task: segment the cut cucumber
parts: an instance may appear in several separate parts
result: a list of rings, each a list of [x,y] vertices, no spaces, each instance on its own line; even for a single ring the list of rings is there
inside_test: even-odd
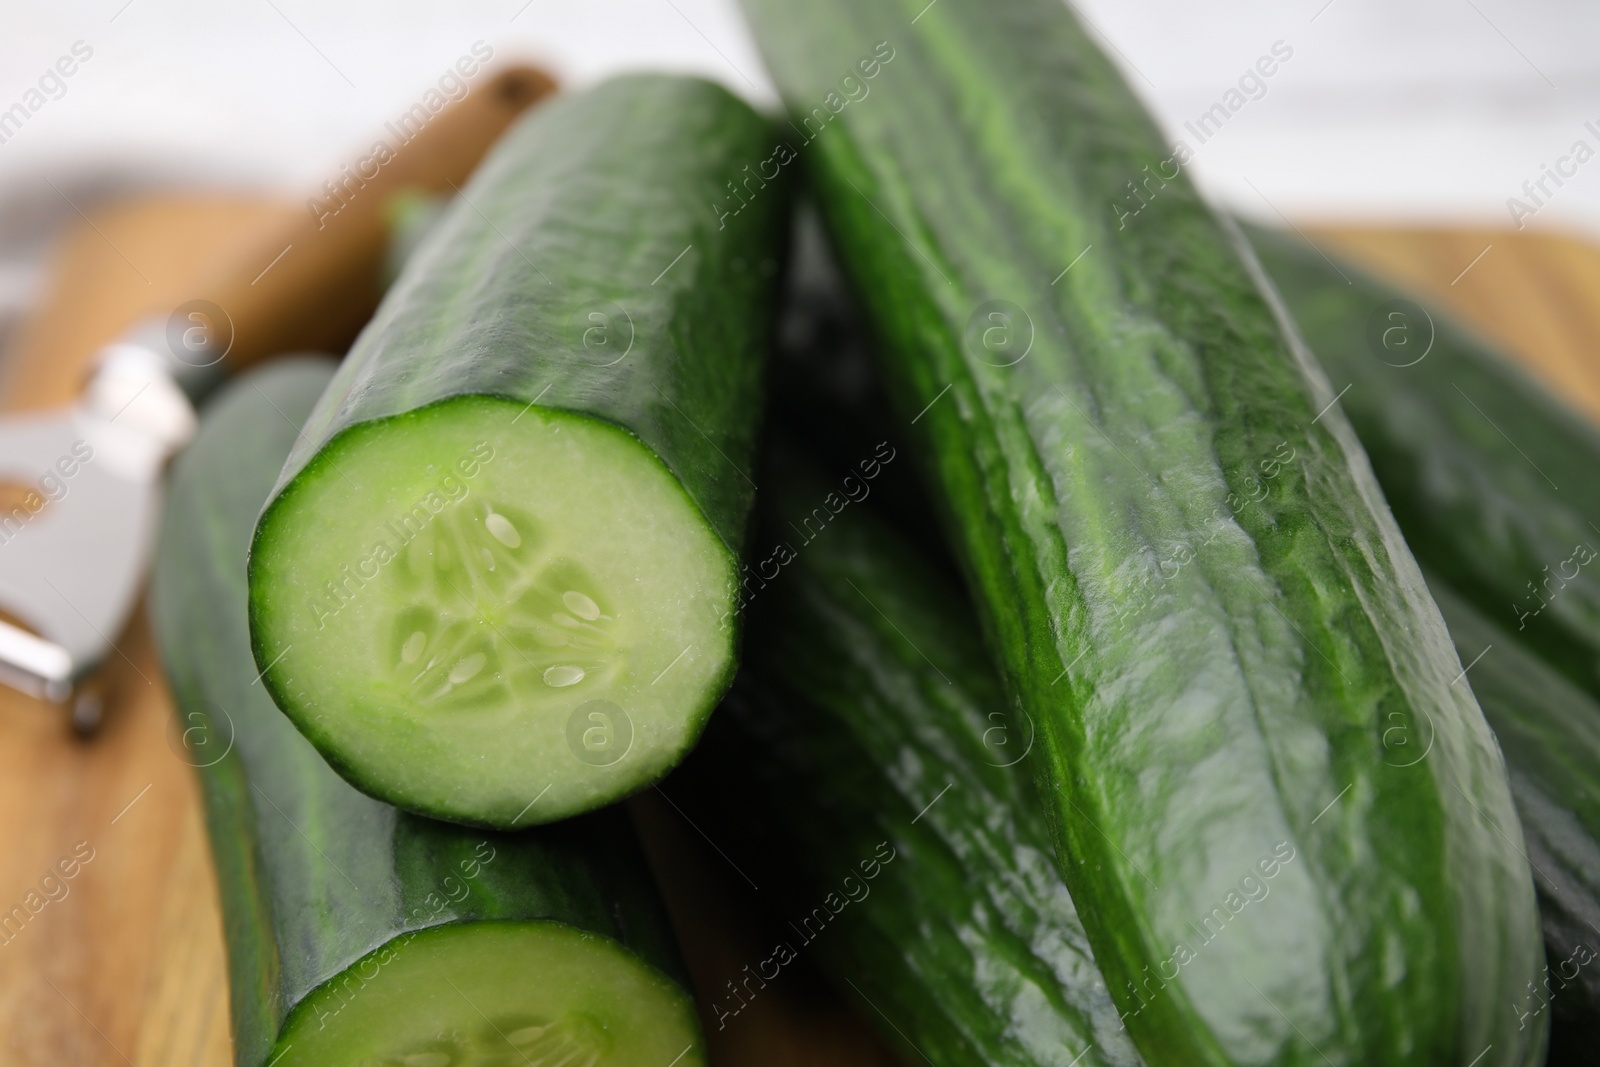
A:
[[[535,1063],[578,1065],[705,1064],[698,1026],[669,931],[626,818],[615,809],[516,834],[475,831],[407,814],[356,791],[333,771],[258,685],[247,626],[245,558],[253,523],[304,418],[333,372],[325,361],[279,361],[229,386],[208,406],[195,441],[174,465],[151,595],[152,620],[179,710],[174,749],[199,768],[228,945],[235,1055],[239,1067],[460,1067]]]
[[[1539,975],[1542,955],[1534,893],[1501,754],[1468,688],[1449,636],[1333,392],[1289,327],[1241,237],[1208,210],[1126,83],[1061,0],[743,1],[793,123],[807,131],[806,171],[871,324],[909,451],[927,474],[1006,685],[1015,730],[1038,729],[1033,760],[1056,837],[1056,854],[1102,971],[1142,1055],[1160,1065],[1467,1063],[1522,1066],[1542,1054],[1542,1029],[1519,1026],[1507,1007]],[[1259,911],[1238,887],[1280,849],[1293,851]]]
[[[664,775],[693,743],[733,672],[738,631],[738,560],[754,484],[749,480],[786,200],[780,174],[732,218],[714,209],[731,177],[771,156],[769,125],[725,90],[689,77],[627,77],[539,109],[513,129],[420,246],[314,413],[258,525],[250,560],[251,622],[257,662],[277,702],[338,771],[364,791],[408,809],[459,822],[509,828],[556,820],[615,800]]]
[[[392,1067],[515,1067],[525,1064],[571,1067],[662,1067],[672,1056],[694,1051],[698,1041],[686,1019],[683,992],[645,968],[609,939],[557,923],[478,923],[462,927],[442,926],[402,936],[353,964],[343,976],[312,992],[287,1020],[272,1067],[328,1067],[333,1064]]]
[[[371,793],[455,819],[511,826],[541,822],[601,805],[668,769],[700,723],[684,714],[718,691],[728,666],[718,595],[729,583],[729,556],[670,473],[637,439],[595,419],[489,397],[450,399],[399,418],[360,424],[331,443],[313,464],[330,472],[297,479],[262,522],[254,613],[259,633],[284,635],[286,651],[272,672],[284,687],[306,682],[283,702],[334,766]],[[347,599],[305,591],[294,575],[330,574]],[[342,709],[304,718],[308,707]],[[439,464],[437,456],[460,456],[459,465]],[[338,492],[336,510],[318,499]]]

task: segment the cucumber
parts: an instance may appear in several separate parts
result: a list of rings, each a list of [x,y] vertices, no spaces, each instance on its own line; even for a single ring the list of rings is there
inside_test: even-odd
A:
[[[1555,399],[1507,359],[1437,309],[1425,307],[1350,265],[1336,267],[1296,238],[1253,227],[1249,236],[1334,387],[1346,390],[1339,401],[1364,444],[1398,522],[1418,559],[1588,692],[1600,697],[1600,500],[1592,490],[1600,463],[1600,429]]]
[[[254,522],[302,422],[333,372],[326,360],[275,362],[230,385],[209,405],[195,441],[174,465],[151,595],[151,619],[178,707],[183,754],[199,771],[221,897],[230,968],[235,1061],[241,1067],[351,1064],[457,1067],[534,1063],[666,1065],[705,1064],[702,1040],[666,923],[628,824],[616,811],[594,813],[564,825],[513,834],[476,831],[409,815],[359,793],[333,772],[258,686],[247,627],[245,556]]]
[[[311,417],[257,526],[249,562],[252,645],[272,696],[337,770],[362,790],[409,810],[464,823],[509,828],[552,821],[608,803],[659,778],[687,752],[732,676],[737,642],[738,559],[753,493],[751,465],[787,198],[768,123],[723,89],[694,78],[636,75],[542,107],[512,128],[418,249]]]
[[[1523,1026],[1547,1012],[1552,1022],[1552,1044],[1586,1045],[1591,1053],[1600,1029],[1600,705],[1516,640],[1508,629],[1497,626],[1440,577],[1430,575],[1430,586],[1463,660],[1473,664],[1467,677],[1504,751],[1539,899],[1548,972],[1540,982],[1531,984],[1511,1006]]]
[[[757,982],[772,980],[794,956],[810,957],[910,1063],[949,1065],[1120,1067],[1141,1064],[1096,967],[1070,896],[1054,870],[1049,830],[1020,761],[1028,739],[1005,736],[1001,687],[958,591],[908,544],[870,514],[876,502],[846,505],[751,602],[746,659],[739,677],[697,751],[664,787],[735,863],[782,900],[772,906],[784,939],[754,970]],[[788,522],[801,523],[839,485],[799,471],[767,471],[762,478],[766,541],[797,542]],[[729,1026],[758,986],[719,994],[706,1005],[709,1018]],[[909,475],[890,466],[870,490]]]
[[[1349,425],[1273,298],[1241,235],[1208,212],[1117,73],[1057,0],[885,2],[745,0],[757,40],[788,109],[823,213],[881,346],[890,393],[935,493],[1005,682],[1016,730],[1038,729],[1031,755],[1052,820],[1057,857],[1101,969],[1141,1053],[1153,1064],[1531,1063],[1542,1053],[1543,1030],[1520,1029],[1507,1007],[1540,972],[1541,949],[1532,883],[1500,754],[1468,688],[1450,685],[1462,666]],[[1251,911],[1239,884],[1279,851],[1294,850],[1272,884],[1280,922]],[[1137,216],[1123,206],[1129,183],[1148,182]]]
[[[1600,467],[1600,434],[1502,355],[1436,307],[1427,307],[1347,262],[1331,263],[1299,239],[1264,228],[1246,227],[1251,241],[1332,381],[1350,386],[1340,401],[1366,447],[1408,542],[1430,572],[1429,584],[1470,675],[1472,687],[1504,750],[1538,894],[1549,973],[1512,1004],[1519,1021],[1550,1009],[1552,1062],[1584,1062],[1600,1027],[1600,891],[1600,704],[1594,698],[1600,678],[1600,583],[1577,562],[1576,547],[1600,546],[1600,511],[1582,490]],[[1524,615],[1528,589],[1514,587],[1519,576],[1549,574],[1541,560],[1558,560],[1559,595],[1529,618]],[[1538,471],[1569,488],[1558,492]],[[1566,1060],[1557,1055],[1558,1044],[1572,1050]]]

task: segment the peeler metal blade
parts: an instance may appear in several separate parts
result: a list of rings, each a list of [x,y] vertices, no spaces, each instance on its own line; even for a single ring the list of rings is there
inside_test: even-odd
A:
[[[167,355],[146,340],[153,333],[147,327],[101,351],[86,390],[76,403],[55,411],[0,418],[0,481],[27,488],[23,497],[0,514],[0,610],[25,625],[0,620],[0,681],[51,702],[66,703],[78,682],[106,660],[134,604],[156,533],[163,467],[168,457],[191,437],[196,416]]]

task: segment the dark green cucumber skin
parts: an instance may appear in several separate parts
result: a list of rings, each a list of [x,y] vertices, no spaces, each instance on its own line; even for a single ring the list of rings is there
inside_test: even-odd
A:
[[[1516,1005],[1518,1012],[1538,1013],[1547,999],[1552,1020],[1552,1044],[1586,1042],[1591,1052],[1600,1033],[1600,705],[1477,609],[1443,579],[1430,575],[1430,585],[1464,662],[1473,662],[1468,679],[1504,751],[1539,898],[1550,984],[1529,991]]]
[[[1331,263],[1298,237],[1250,226],[1247,233],[1309,343],[1336,387],[1351,386],[1340,401],[1361,438],[1408,542],[1430,573],[1430,584],[1464,663],[1483,655],[1470,672],[1472,686],[1505,754],[1538,894],[1551,984],[1552,1062],[1558,1045],[1589,1044],[1600,1034],[1600,966],[1585,964],[1566,982],[1558,974],[1565,960],[1600,951],[1600,709],[1600,581],[1582,566],[1569,580],[1558,566],[1559,594],[1531,620],[1521,620],[1514,606],[1531,604],[1525,580],[1543,578],[1552,562],[1569,559],[1576,544],[1600,546],[1600,507],[1585,490],[1600,469],[1600,431],[1533,381],[1516,365],[1442,311],[1412,301],[1398,321],[1387,317],[1405,293],[1346,262]],[[1407,347],[1383,345],[1382,329],[1403,328]],[[1517,1003],[1536,1010],[1532,995]]]
[[[627,821],[612,809],[543,830],[507,834],[470,830],[406,814],[359,793],[332,771],[257,683],[246,619],[245,557],[254,522],[304,419],[334,371],[326,360],[278,361],[226,387],[207,407],[198,436],[174,465],[151,590],[150,613],[192,763],[201,764],[200,780],[222,901],[230,970],[235,1061],[242,1067],[264,1064],[288,1016],[321,984],[335,980],[356,959],[408,932],[449,923],[550,919],[611,937],[681,982],[675,946]]]
[[[786,172],[762,179],[777,136],[768,122],[724,89],[692,77],[626,76],[534,109],[507,133],[416,251],[343,364],[291,452],[258,527],[258,537],[269,536],[275,509],[307,479],[324,475],[326,446],[356,425],[392,419],[456,396],[487,395],[590,415],[633,433],[662,460],[735,558],[742,550],[754,488],[751,477],[762,396],[762,380],[787,215]],[[592,313],[608,317],[613,341],[631,333],[632,349],[614,365],[604,367],[584,341]],[[270,666],[281,650],[266,648],[258,628],[256,649],[268,685],[283,708],[295,708],[288,681]],[[727,184],[749,181],[745,167],[767,186],[748,185],[748,201],[739,211]],[[252,581],[253,601],[275,595]]]
[[[352,350],[283,469],[274,497],[340,432],[355,424],[396,416],[457,395],[492,395],[591,415],[628,429],[660,456],[732,551],[740,548],[754,492],[750,474],[762,397],[762,373],[788,209],[784,171],[732,217],[718,218],[727,185],[771,155],[777,135],[750,107],[713,83],[676,75],[625,76],[532,110],[507,133],[423,241]],[[609,302],[621,306],[632,323],[633,349],[615,366],[602,367],[584,343],[589,311],[604,311]]]
[[[1527,1064],[1542,1052],[1543,1033],[1518,1030],[1506,1006],[1540,971],[1535,899],[1501,759],[1471,693],[1450,685],[1461,665],[1354,436],[1307,351],[1293,339],[1241,237],[1207,211],[1183,175],[1168,181],[1131,222],[1117,213],[1127,186],[1170,156],[1149,119],[1064,6],[1051,0],[855,3],[745,0],[756,37],[797,128],[820,107],[829,118],[798,150],[882,348],[890,393],[937,495],[1019,723],[1030,715],[1041,737],[1033,753],[1055,829],[1058,857],[1102,969],[1143,1055],[1155,1064],[1414,1063]],[[1133,986],[1176,959],[1175,942],[1279,841],[1301,857],[1273,886],[1297,911],[1296,922],[1234,927],[1146,1000]],[[1022,360],[962,343],[970,319],[990,299],[1020,304],[1032,321],[1032,346]],[[853,62],[892,51],[863,98]],[[1385,730],[1399,722],[1414,742],[1404,753],[1384,746]],[[1172,577],[1160,568],[1183,549],[1191,556]],[[1269,467],[1281,445],[1294,450],[1292,465]],[[1428,734],[1427,759],[1402,768]]]
[[[1562,404],[1506,358],[1436,308],[1417,322],[1384,319],[1402,292],[1345,263],[1335,266],[1294,236],[1252,227],[1248,235],[1336,390],[1349,386],[1340,402],[1371,458],[1373,468],[1416,557],[1590,693],[1600,697],[1600,566],[1574,555],[1579,545],[1600,556],[1600,496],[1591,490],[1600,466],[1600,428]],[[1411,340],[1410,351],[1391,351],[1368,337],[1374,318],[1397,322]],[[1406,367],[1427,337],[1431,318],[1432,347],[1420,361]]]
[[[1003,692],[961,595],[917,551],[864,510],[874,505],[851,503],[812,541],[797,543],[794,561],[751,601],[747,662],[700,748],[666,786],[728,854],[782,900],[773,906],[781,934],[796,954],[811,957],[911,1063],[1031,1067],[1076,1061],[1081,1067],[1140,1064],[1090,952],[1071,898],[1054,869],[1049,831],[1020,760],[1027,739],[1005,736]],[[835,486],[806,472],[767,468],[762,479],[767,539],[796,542],[787,520],[801,521]],[[725,994],[712,1006],[735,1012],[740,1002]],[[872,491],[909,472],[889,468]]]
[[[1600,1028],[1600,969],[1583,962],[1588,953],[1600,959],[1600,753],[1600,704],[1498,625],[1434,573],[1428,582],[1463,663],[1472,663],[1470,683],[1506,757],[1512,790],[1534,874],[1547,958],[1557,970],[1546,989],[1532,991],[1512,1010],[1537,1015],[1541,997],[1550,999],[1551,1065],[1586,1063]],[[870,348],[825,242],[808,211],[797,211],[782,352],[775,375],[774,406],[794,434],[817,433],[817,412],[828,409],[827,431],[806,441],[808,451],[826,453],[833,466],[849,467],[851,458],[871,451],[867,431],[886,432],[885,406],[869,357]],[[1271,232],[1248,227],[1252,242],[1296,309],[1309,301],[1325,332],[1341,309],[1356,321],[1398,294],[1343,263],[1339,266],[1357,284],[1358,304],[1338,272],[1312,249]],[[760,717],[742,713],[742,706],[762,700],[758,684],[738,683],[708,744],[761,750],[769,768],[781,758],[805,768],[808,746],[823,742],[796,735],[783,711],[815,683],[808,679],[781,699],[767,698]],[[927,499],[912,487],[887,479],[873,487],[874,502],[895,518],[899,533],[935,554],[943,547],[927,540]],[[1501,362],[1457,326],[1437,337],[1434,355],[1466,345],[1462,358]],[[813,734],[842,717],[824,707],[805,720]],[[754,847],[777,865],[795,855],[758,839]],[[711,780],[744,781],[731,761],[704,775]],[[746,667],[745,678],[761,677],[764,659],[757,654]],[[1549,409],[1547,401],[1526,411],[1530,419]],[[1565,961],[1578,974],[1563,980],[1559,968]],[[753,624],[763,634],[761,605],[756,606]],[[839,426],[857,430],[841,445]],[[768,788],[753,780],[746,785],[752,795]],[[771,803],[779,805],[787,794],[774,792]]]

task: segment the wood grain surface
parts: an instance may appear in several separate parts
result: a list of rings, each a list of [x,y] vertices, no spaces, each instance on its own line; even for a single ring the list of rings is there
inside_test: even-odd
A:
[[[1309,239],[1356,262],[1453,312],[1518,358],[1569,404],[1600,420],[1600,249],[1585,241],[1563,234],[1471,229],[1399,229],[1305,226]]]
[[[19,906],[30,917],[13,935],[0,932],[0,1067],[227,1067],[231,1062],[220,916],[192,771],[183,758],[142,610],[107,668],[115,699],[103,732],[88,742],[73,739],[58,711],[5,690],[0,700],[0,916]],[[1434,298],[1509,347],[1561,394],[1600,418],[1600,251],[1567,238],[1496,232],[1313,228],[1305,231],[1319,246],[1344,252]],[[204,265],[245,229],[275,226],[286,206],[218,197],[148,206],[137,216],[104,215],[63,254],[93,259],[97,287],[48,297],[41,312],[63,318],[51,327],[79,344],[107,339],[139,312],[167,310],[190,298]],[[865,1067],[896,1062],[861,1023],[812,978],[787,974],[735,1026],[710,1035],[718,1067]],[[697,983],[712,989],[749,959],[743,890],[672,810],[646,794],[632,809],[658,850],[675,858],[668,893]],[[34,369],[25,378],[42,395],[70,395],[78,369],[66,361],[51,374]]]

